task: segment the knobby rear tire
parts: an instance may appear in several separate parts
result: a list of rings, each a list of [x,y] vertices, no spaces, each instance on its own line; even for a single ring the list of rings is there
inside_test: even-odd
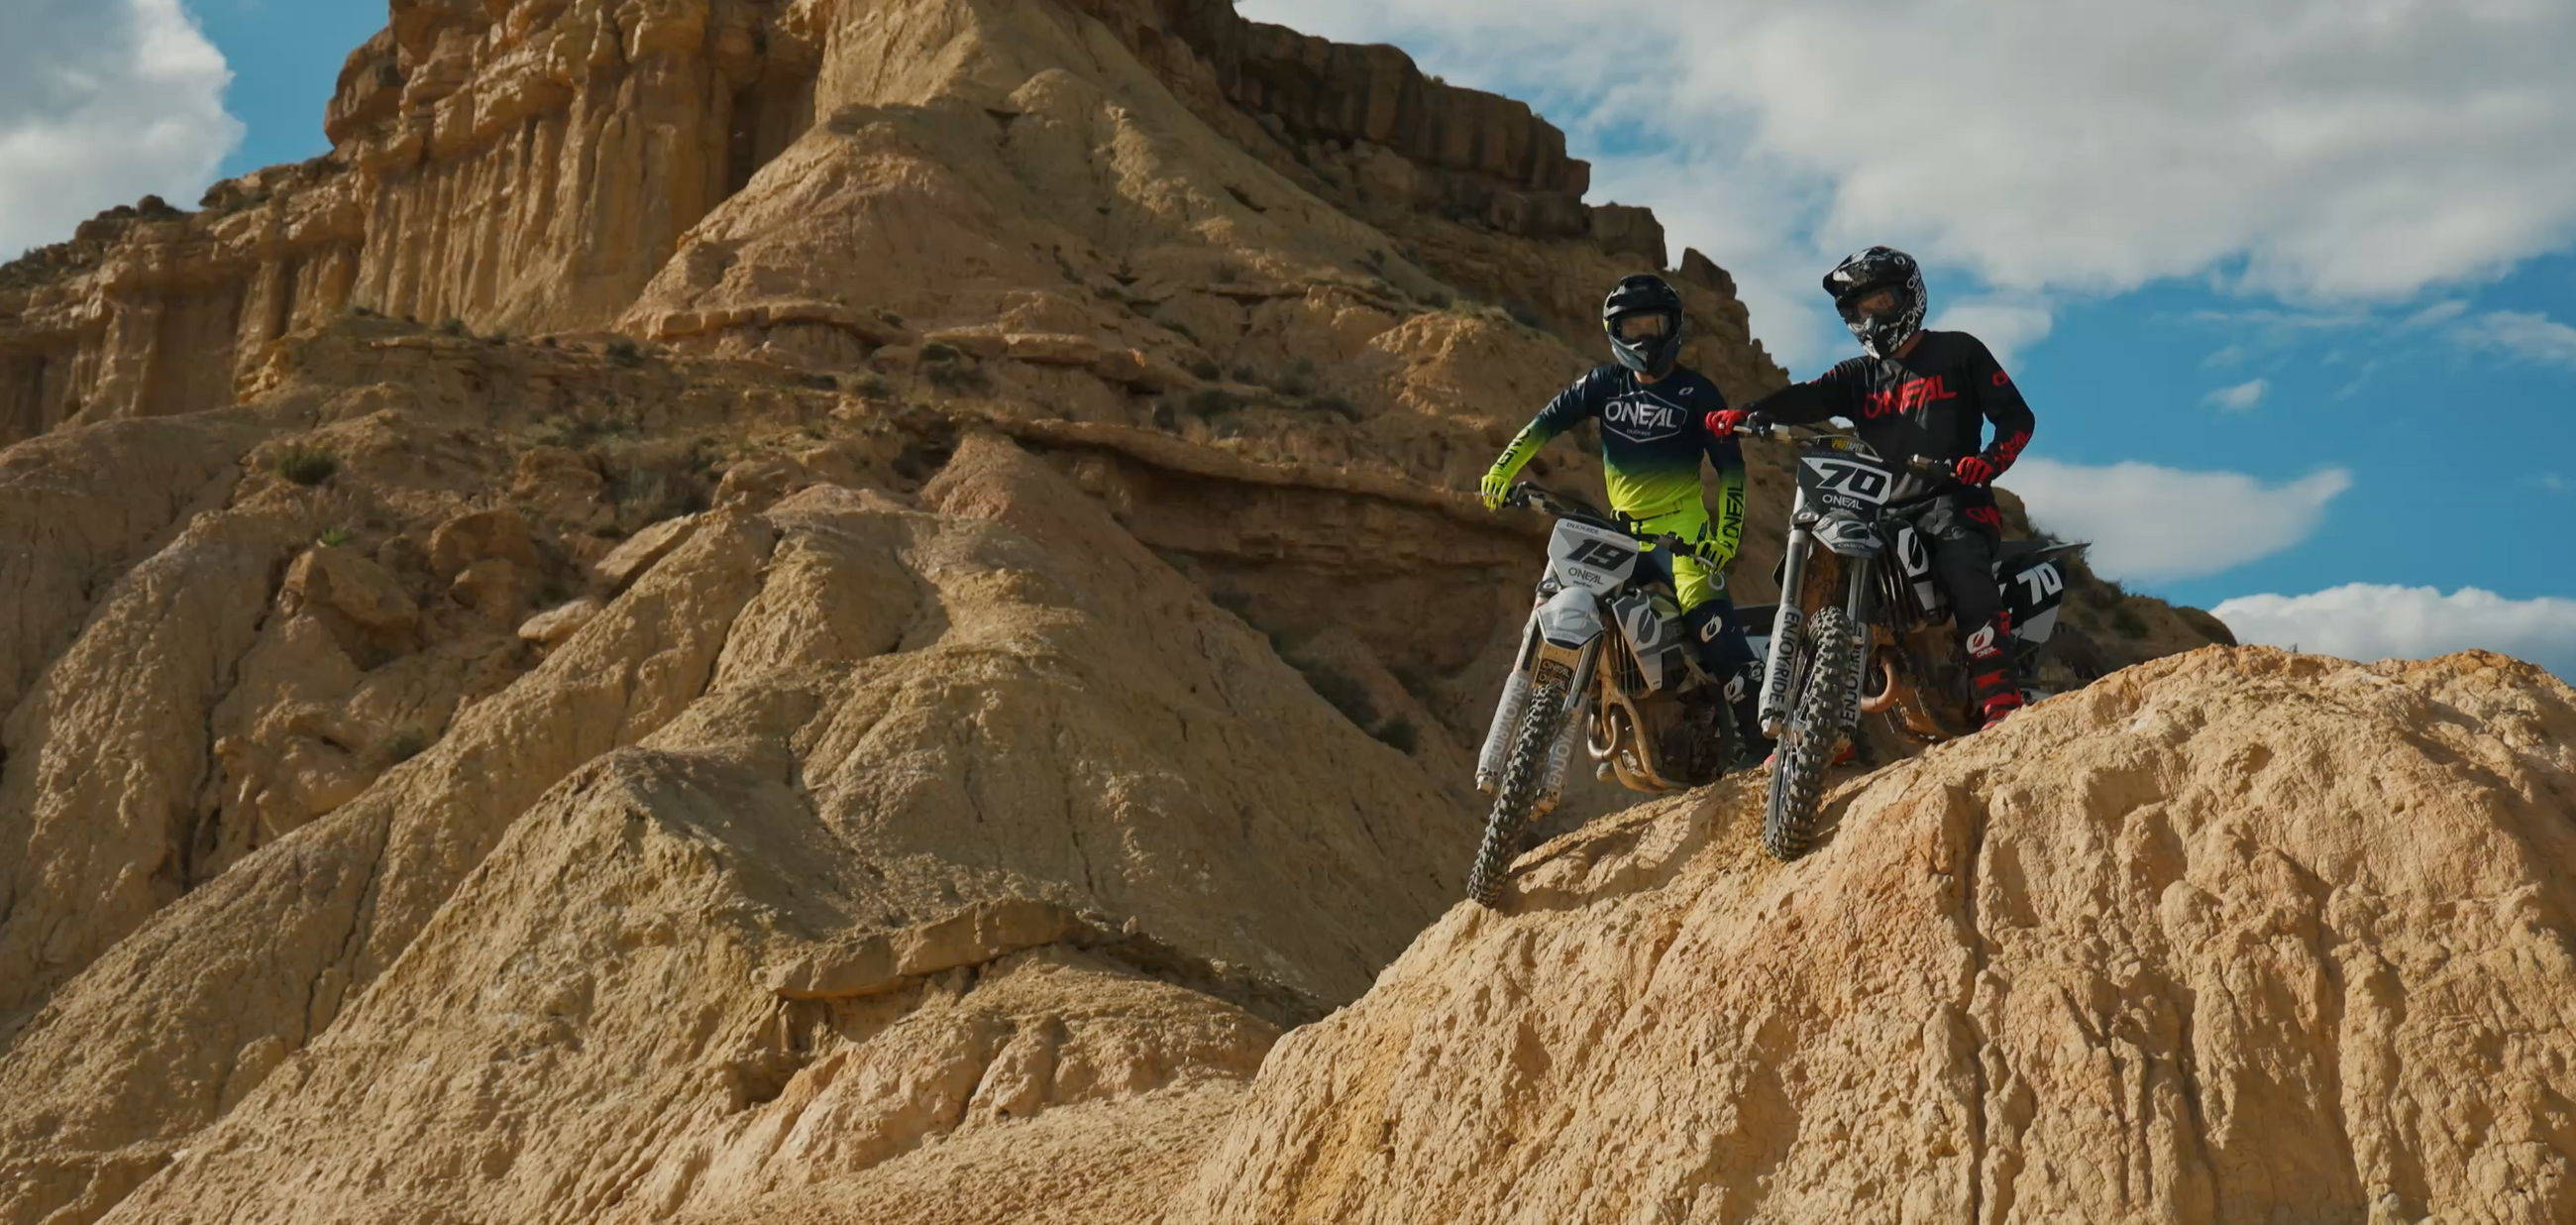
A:
[[[1495,793],[1495,801],[1467,881],[1468,898],[1482,907],[1494,907],[1545,778],[1550,752],[1563,727],[1566,688],[1560,681],[1536,685]]]
[[[1805,683],[1799,689],[1777,746],[1763,826],[1765,851],[1785,864],[1809,852],[1817,835],[1825,778],[1840,737],[1839,722],[1848,701],[1849,652],[1858,648],[1843,610],[1831,607],[1818,613],[1809,626],[1811,650]]]

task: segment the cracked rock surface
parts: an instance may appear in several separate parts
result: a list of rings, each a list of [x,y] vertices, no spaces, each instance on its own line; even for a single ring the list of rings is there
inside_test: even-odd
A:
[[[956,1130],[1026,1121],[1057,1107],[1173,1094],[1204,1107],[1198,1083],[1248,1079],[1279,1030],[1359,991],[1448,900],[1447,861],[1471,830],[1419,768],[1327,707],[1252,633],[1148,554],[1052,469],[998,436],[969,437],[914,507],[834,485],[811,486],[759,514],[711,511],[537,666],[461,712],[436,745],[170,904],[50,996],[0,1063],[6,1220],[113,1207],[115,1220],[217,1219],[652,1219],[866,1170]],[[834,985],[873,948],[889,961],[880,979]],[[1357,909],[1294,883],[1318,877],[1372,899]],[[782,993],[772,984],[820,962],[820,988]],[[1196,640],[1187,653],[1150,650],[1175,635]]]
[[[2553,1221],[2576,1212],[2568,1164],[2576,1145],[2575,957],[2576,693],[2532,666],[2482,654],[2368,667],[2263,649],[2211,649],[2130,669],[1979,735],[1840,786],[1832,840],[1786,868],[1755,851],[1759,791],[1729,786],[1605,819],[1527,855],[1500,913],[1453,909],[1355,1005],[1282,1041],[1171,1221],[1524,1222],[1585,1221]]]

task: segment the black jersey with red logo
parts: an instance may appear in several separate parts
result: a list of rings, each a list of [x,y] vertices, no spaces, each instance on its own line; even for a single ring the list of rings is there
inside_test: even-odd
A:
[[[1813,380],[1797,384],[1748,404],[1746,411],[1779,424],[1811,424],[1838,415],[1854,422],[1858,435],[1883,457],[1898,460],[1915,455],[1954,460],[1980,454],[2001,469],[2009,466],[2029,442],[2036,420],[2019,391],[1984,344],[1966,332],[1925,331],[1903,358],[1852,357]],[[1996,427],[1992,445],[1984,443],[1982,426],[1989,421]]]

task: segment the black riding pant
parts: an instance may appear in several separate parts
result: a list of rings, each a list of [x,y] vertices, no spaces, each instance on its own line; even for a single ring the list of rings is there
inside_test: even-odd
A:
[[[1722,594],[1707,599],[1684,613],[1684,624],[1701,653],[1704,666],[1719,676],[1729,675],[1736,669],[1754,662],[1756,658],[1731,600]]]
[[[1984,657],[1975,639],[1980,631],[1991,626],[1995,635],[1986,644],[2010,657],[2010,627],[2002,622],[2005,604],[1993,570],[2000,538],[1999,529],[1983,519],[1992,513],[1991,505],[1964,504],[1955,494],[1936,499],[1908,515],[1930,552],[1934,582],[1950,602],[1965,655],[1973,659]]]

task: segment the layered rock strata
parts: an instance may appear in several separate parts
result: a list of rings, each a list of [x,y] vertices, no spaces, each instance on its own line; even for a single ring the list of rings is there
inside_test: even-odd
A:
[[[1534,405],[1591,362],[1599,287],[1667,256],[1650,213],[1581,203],[1586,171],[1524,106],[1426,79],[1396,52],[1310,41],[1206,2],[401,0],[345,72],[327,118],[331,156],[217,185],[194,214],[146,200],[0,271],[0,563],[16,596],[0,636],[0,1223],[186,1220],[963,1219],[957,1189],[999,1179],[980,1219],[1130,1220],[1174,1202],[1280,1036],[1357,998],[1450,903],[1477,824],[1465,766],[1525,607],[1546,527],[1459,493]],[[1779,384],[1720,268],[1694,251],[1676,269],[1700,332],[1690,357],[1737,397]],[[2086,585],[2084,677],[2215,636],[2205,619]],[[1742,597],[1762,598],[1787,486],[1780,456],[1760,452]],[[1577,437],[1532,470],[1574,489],[1598,483],[1598,460]],[[1629,802],[1583,782],[1568,820]]]

